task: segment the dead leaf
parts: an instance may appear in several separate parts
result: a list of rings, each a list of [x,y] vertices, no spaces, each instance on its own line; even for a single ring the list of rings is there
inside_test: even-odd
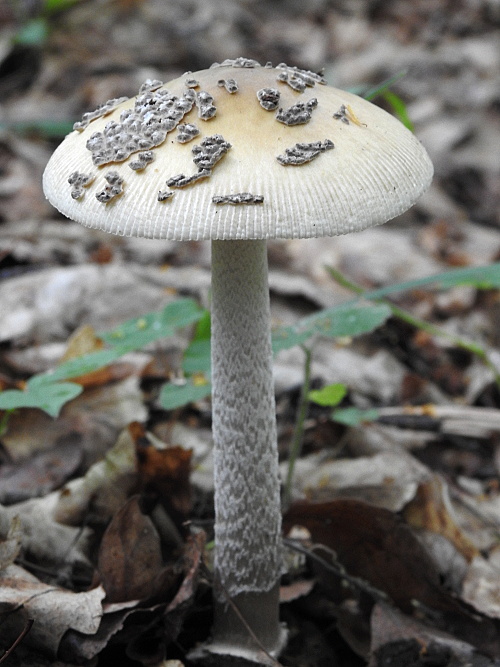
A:
[[[147,598],[159,592],[159,578],[164,571],[161,547],[159,535],[150,517],[142,512],[139,503],[139,496],[133,496],[122,508],[111,521],[101,541],[98,558],[98,570],[106,595],[107,602],[116,602]]]
[[[100,586],[88,592],[76,593],[43,583],[17,565],[11,565],[0,574],[0,596],[4,610],[2,622],[2,639],[7,642],[16,638],[24,626],[28,618],[33,618],[35,622],[29,634],[25,640],[28,645],[43,651],[52,657],[56,657],[61,639],[68,630],[73,629],[90,636],[98,630],[103,611],[101,603],[106,593]]]
[[[84,388],[93,387],[98,387],[108,383],[123,379],[137,371],[137,364],[131,363],[124,360],[120,360],[103,367],[94,371],[72,378],[72,381],[82,385]],[[94,327],[88,325],[84,325],[79,328],[68,338],[67,347],[65,353],[61,359],[60,363],[102,350],[104,347],[104,342],[96,334]],[[131,355],[137,358],[138,355]]]
[[[167,614],[176,610],[193,599],[197,587],[199,571],[203,561],[206,538],[204,531],[199,530],[188,538],[185,548],[183,559],[184,578],[180,587],[175,596],[166,609]]]
[[[173,520],[185,521],[190,511],[192,500],[192,493],[190,481],[192,451],[178,446],[170,446],[160,450],[153,445],[147,433],[139,423],[132,423],[129,428],[135,441],[138,472],[143,488],[148,492],[153,492],[159,496]]]
[[[315,581],[310,579],[299,579],[289,584],[280,586],[280,604],[291,602],[309,594],[315,585]]]
[[[473,559],[468,568],[463,584],[462,597],[470,604],[479,611],[493,618],[500,619],[500,550],[496,549],[489,557],[488,560],[479,556]]]
[[[479,648],[500,652],[500,642],[496,628],[486,617],[480,617],[463,603],[447,592],[440,583],[438,573],[431,559],[408,525],[397,516],[386,510],[353,500],[342,499],[324,503],[295,503],[285,515],[284,524],[285,530],[295,524],[305,526],[311,534],[313,542],[323,544],[336,554],[337,559],[349,575],[368,581],[374,588],[385,592],[398,607],[410,615],[417,614],[436,626],[458,635]],[[339,589],[339,576],[333,577],[326,569],[321,575],[323,585]]]
[[[61,573],[62,568],[76,569],[81,573],[91,573],[92,569],[89,561],[91,532],[89,528],[64,526],[56,522],[53,518],[53,510],[57,500],[57,493],[55,492],[42,498],[34,499],[6,507],[0,505],[0,525],[5,536],[12,519],[18,517],[21,525],[22,551],[24,558],[54,571],[54,577]]]
[[[416,495],[412,501],[405,507],[404,516],[408,523],[414,527],[431,531],[442,535],[451,541],[460,553],[469,561],[479,555],[479,550],[462,531],[456,521],[446,485],[438,475],[434,475],[430,480],[424,481],[419,485]]]
[[[423,624],[418,620],[409,618],[387,604],[378,603],[373,610],[371,620],[371,658],[368,667],[379,667],[383,665],[390,665],[394,667],[424,667],[424,665],[455,665],[464,667],[468,665],[481,664],[471,662],[475,653],[474,647],[467,643]],[[458,662],[450,662],[453,655]],[[483,663],[485,667],[491,663],[487,662]]]
[[[82,453],[80,444],[71,441],[59,444],[50,450],[39,452],[26,460],[13,464],[4,464],[0,469],[0,502],[7,504],[17,503],[27,499],[43,495],[59,487],[71,476],[75,473],[82,461]]]
[[[296,465],[293,488],[294,497],[306,497],[312,501],[324,501],[339,497],[349,497],[367,501],[372,505],[396,511],[401,510],[414,496],[419,484],[428,477],[429,473],[425,466],[403,451],[394,452],[388,451],[368,457],[361,456],[354,459],[337,459],[324,461],[324,452],[301,458]]]
[[[313,542],[322,544],[335,552],[339,561],[351,575],[365,579],[378,589],[386,592],[398,606],[411,613],[413,609],[412,599],[420,600],[429,606],[446,605],[446,601],[439,589],[439,577],[430,559],[408,526],[392,512],[352,499],[340,499],[325,503],[296,502],[285,515],[284,526],[300,525],[306,527],[311,534]]]
[[[54,519],[62,524],[77,525],[88,515],[97,516],[99,521],[106,522],[115,514],[126,501],[132,488],[137,485],[137,480],[135,454],[135,447],[127,427],[122,431],[113,447],[105,454],[104,458],[91,466],[84,476],[70,481],[61,489],[57,503],[54,509]]]
[[[139,608],[136,603],[103,603],[104,615],[98,631],[94,636],[86,636],[74,631],[68,631],[61,645],[60,657],[70,662],[80,663],[93,658],[106,647],[112,637],[116,643],[122,642],[129,647],[132,642],[135,651],[139,652],[140,637],[145,632],[150,645],[152,640],[151,634],[153,627],[158,629],[158,636],[153,639],[164,644],[175,640],[182,629],[185,617],[191,607],[197,588],[200,565],[204,555],[205,534],[202,530],[187,540],[184,557],[184,579],[173,600],[167,603],[160,603],[146,608],[143,602]],[[149,649],[155,651],[155,647]]]
[[[66,350],[60,361],[63,362],[103,349],[104,345],[103,341],[96,334],[95,328],[87,324],[76,329],[68,339]]]
[[[21,550],[22,536],[22,526],[19,517],[15,517],[11,520],[6,537],[0,540],[0,571],[5,569],[10,565],[14,563],[14,561],[18,556]]]
[[[55,420],[39,410],[29,409],[19,410],[12,414],[9,420],[7,432],[2,435],[2,442],[13,462],[29,457],[36,451],[49,449],[59,442],[65,443],[74,438],[81,446],[84,456],[84,466],[89,465],[100,459],[116,441],[119,432],[134,419],[145,420],[147,414],[139,384],[139,377],[131,376],[124,380],[106,386],[87,390],[64,407],[59,418]]]

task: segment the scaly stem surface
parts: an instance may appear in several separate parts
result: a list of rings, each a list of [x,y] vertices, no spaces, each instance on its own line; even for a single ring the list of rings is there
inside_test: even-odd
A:
[[[255,648],[255,641],[232,610],[226,596],[235,602],[264,648],[272,654],[278,650],[283,638],[278,619],[277,585],[282,568],[280,495],[270,323],[266,241],[212,241],[212,392],[216,527],[215,578],[218,586],[214,635],[215,644]]]

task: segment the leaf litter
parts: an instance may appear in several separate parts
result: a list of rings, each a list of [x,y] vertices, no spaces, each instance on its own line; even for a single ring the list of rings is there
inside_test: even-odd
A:
[[[147,75],[165,80],[197,67],[201,53],[210,54],[201,66],[226,58],[219,35],[225,31],[243,53],[251,41],[256,59],[298,60],[343,88],[363,83],[366,92],[405,68],[393,87],[434,160],[438,175],[429,193],[397,222],[350,237],[270,242],[272,312],[282,343],[276,345],[276,388],[283,476],[305,366],[301,344],[311,345],[312,390],[338,383],[346,388],[337,410],[344,410],[344,421],[337,421],[330,406],[309,404],[301,458],[297,464],[288,518],[302,542],[289,538],[281,608],[290,630],[290,648],[280,659],[283,665],[310,667],[322,665],[498,665],[499,534],[498,367],[498,291],[498,283],[473,284],[475,267],[499,261],[498,157],[494,147],[498,89],[498,14],[492,2],[458,1],[451,10],[440,3],[368,3],[355,10],[347,1],[337,8],[321,2],[298,9],[293,2],[256,4],[196,2],[191,7],[151,0],[101,5],[99,18],[92,3],[80,3],[50,19],[21,2],[20,15],[7,8],[3,20],[12,35],[30,19],[47,21],[38,46],[0,39],[1,134],[0,139],[0,291],[1,389],[11,390],[12,409],[32,389],[34,406],[18,408],[1,424],[0,603],[3,648],[22,637],[8,664],[168,664],[189,665],[188,650],[208,637],[211,620],[210,583],[212,500],[209,385],[194,384],[197,370],[209,381],[206,343],[190,348],[191,330],[180,328],[161,341],[140,330],[144,316],[188,296],[204,307],[209,303],[210,261],[207,244],[153,244],[91,232],[58,219],[41,194],[40,175],[58,137],[82,112],[114,97],[131,94]],[[352,292],[337,283],[325,267],[334,267],[368,293],[413,280],[411,289],[383,294],[389,303],[446,330],[448,338],[425,332],[381,311],[378,329],[355,338],[338,329],[318,340],[296,324],[353,298]],[[68,403],[61,393],[56,420],[40,410],[56,400],[43,381],[30,379],[72,362],[62,356],[77,338],[87,352],[109,354],[107,363],[61,382],[75,382],[81,393]],[[145,349],[115,358],[102,335],[129,321],[129,332],[142,333]],[[470,273],[469,283],[452,282],[437,292],[416,281],[458,268]],[[167,380],[191,389],[176,407],[166,411],[159,395]],[[455,343],[461,335],[485,350],[492,365]],[[81,34],[92,35],[96,49],[82,41]],[[36,622],[23,637],[28,615]],[[26,67],[36,53],[40,67]],[[165,33],[174,48],[164,49]]]

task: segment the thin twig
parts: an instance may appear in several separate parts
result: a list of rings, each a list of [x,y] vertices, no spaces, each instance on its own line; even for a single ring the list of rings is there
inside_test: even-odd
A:
[[[458,348],[466,351],[480,358],[485,365],[493,372],[497,384],[500,388],[500,374],[496,365],[490,359],[486,350],[476,343],[450,333],[434,324],[428,322],[415,316],[411,313],[397,306],[387,299],[378,297],[365,290],[358,284],[350,280],[333,267],[328,266],[327,269],[331,277],[340,285],[360,296],[376,303],[382,303],[388,306],[395,317],[418,329],[437,337],[445,338]]]
[[[284,538],[283,543],[291,549],[299,552],[319,564],[328,571],[333,573],[353,587],[357,589],[368,593],[376,600],[387,602],[388,598],[387,594],[373,586],[365,580],[348,574],[342,565],[337,561],[335,552],[322,544],[314,544],[309,547],[304,546],[301,541],[288,538]],[[330,562],[313,551],[315,548],[324,550],[331,558]]]
[[[25,626],[19,635],[14,642],[5,652],[0,659],[0,663],[4,662],[11,654],[21,642],[31,629],[34,623],[34,619],[28,619]]]

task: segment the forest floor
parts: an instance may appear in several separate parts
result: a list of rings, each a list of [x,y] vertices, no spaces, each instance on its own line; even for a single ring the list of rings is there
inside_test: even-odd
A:
[[[42,172],[54,148],[84,112],[111,98],[134,95],[144,79],[168,80],[238,55],[320,71],[331,85],[361,93],[402,72],[392,86],[435,166],[433,186],[410,211],[384,226],[343,237],[269,242],[271,306],[275,326],[292,325],[303,317],[354,298],[348,281],[369,291],[446,272],[491,265],[500,261],[500,3],[496,0],[316,0],[306,3],[295,0],[80,0],[9,0],[0,5],[0,390],[22,389],[28,380],[81,353],[100,349],[100,334],[189,296],[206,308],[210,285],[210,244],[111,237],[62,218],[43,197]],[[370,334],[318,339],[310,347],[311,388],[340,383],[347,389],[339,407],[376,411],[349,423],[332,417],[332,407],[309,403],[302,447],[290,491],[293,504],[285,517],[287,573],[281,590],[282,614],[291,638],[279,664],[292,667],[444,667],[500,665],[500,307],[498,270],[491,279],[472,277],[434,285],[420,282],[389,296],[394,314]],[[0,428],[0,648],[5,651],[20,641],[4,662],[10,666],[190,665],[189,650],[209,637],[212,617],[210,569],[213,511],[209,396],[168,411],[158,398],[164,383],[180,376],[183,353],[194,332],[187,327],[79,378],[84,391],[64,405],[57,419],[34,406],[3,413]],[[302,346],[280,351],[275,362],[280,457],[285,479],[307,362]],[[143,575],[152,552],[157,554],[156,568]],[[374,101],[393,113],[389,96]],[[156,500],[168,496],[167,508]]]

